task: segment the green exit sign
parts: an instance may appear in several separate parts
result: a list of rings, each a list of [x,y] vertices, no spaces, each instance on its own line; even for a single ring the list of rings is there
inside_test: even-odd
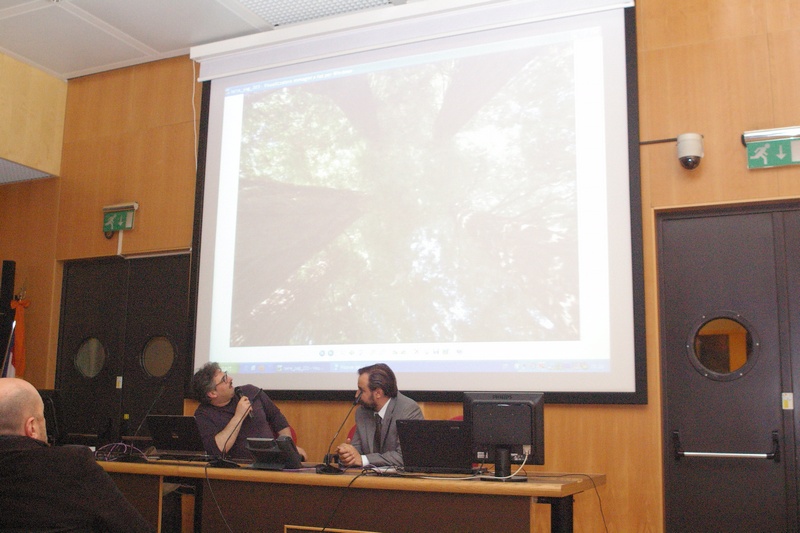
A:
[[[134,211],[132,208],[131,210],[106,212],[104,213],[103,226],[103,232],[112,232],[132,229],[134,222]]]
[[[777,140],[771,140],[747,143],[748,169],[767,168],[800,164],[800,139],[779,139]]]

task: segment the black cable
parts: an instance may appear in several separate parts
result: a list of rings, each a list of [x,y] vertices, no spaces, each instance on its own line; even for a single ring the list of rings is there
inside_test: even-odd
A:
[[[597,486],[593,478],[586,474],[576,474],[585,477],[589,479],[592,484],[593,488],[598,500],[600,513],[604,526],[606,533],[608,533],[608,529],[605,515],[604,513],[602,500]]]
[[[233,533],[233,531],[229,525],[225,517],[213,491],[208,473],[209,465],[205,465],[204,470],[206,482],[210,493],[217,509],[221,518],[227,529],[231,533]]]
[[[590,475],[583,473],[552,474],[540,472],[532,473],[533,477],[542,477],[555,478],[572,476],[583,477],[587,478],[591,483],[598,500],[601,517],[606,533],[608,533],[608,527],[603,507],[603,503],[597,486],[594,480]]]
[[[330,523],[336,514],[342,502],[344,497],[347,493],[347,491],[357,479],[367,474],[367,471],[363,470],[360,473],[353,477],[353,478],[348,484],[342,492],[342,493],[332,512],[321,529],[319,533],[324,533],[328,527]]]

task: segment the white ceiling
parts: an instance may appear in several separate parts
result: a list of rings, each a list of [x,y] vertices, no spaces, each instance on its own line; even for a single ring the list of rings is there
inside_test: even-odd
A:
[[[271,30],[280,31],[280,27],[367,9],[390,9],[393,4],[404,4],[406,0],[0,0],[0,52],[31,65],[64,80],[108,70],[180,55],[188,54],[190,47]]]
[[[151,61],[188,54],[192,46],[268,31],[279,31],[282,27],[368,9],[388,9],[394,4],[403,4],[407,0],[0,0],[0,52],[64,80]],[[46,173],[0,158],[0,184],[49,177]]]

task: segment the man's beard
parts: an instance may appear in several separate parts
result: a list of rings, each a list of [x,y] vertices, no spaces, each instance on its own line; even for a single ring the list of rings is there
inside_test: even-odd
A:
[[[359,402],[361,406],[365,408],[373,411],[376,412],[378,411],[377,406],[377,404],[373,402],[369,404],[366,400],[362,399]]]

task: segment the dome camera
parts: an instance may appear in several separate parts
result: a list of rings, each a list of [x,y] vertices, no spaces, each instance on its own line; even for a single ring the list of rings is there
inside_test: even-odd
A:
[[[677,151],[679,161],[683,168],[688,170],[692,170],[698,167],[704,154],[703,145],[703,135],[696,133],[686,133],[677,136]]]

